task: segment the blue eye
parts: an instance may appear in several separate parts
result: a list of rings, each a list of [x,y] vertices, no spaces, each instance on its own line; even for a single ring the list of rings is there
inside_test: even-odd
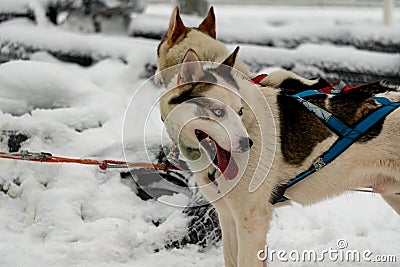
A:
[[[212,110],[214,114],[218,117],[220,117],[224,116],[224,111],[221,109],[214,109]]]

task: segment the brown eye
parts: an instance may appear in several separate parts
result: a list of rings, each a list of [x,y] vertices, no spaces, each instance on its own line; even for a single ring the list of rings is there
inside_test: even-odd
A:
[[[212,112],[213,112],[215,116],[219,117],[223,117],[224,115],[224,111],[221,109],[213,109]]]
[[[242,116],[243,114],[243,108],[241,108],[238,113],[239,116]]]

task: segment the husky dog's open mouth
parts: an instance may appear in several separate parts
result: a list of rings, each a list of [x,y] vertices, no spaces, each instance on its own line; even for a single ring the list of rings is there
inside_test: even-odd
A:
[[[231,180],[235,179],[238,174],[239,170],[238,166],[233,157],[232,157],[230,152],[224,149],[210,136],[204,132],[200,130],[196,129],[195,134],[201,145],[207,153],[209,158],[213,163],[220,171],[227,180]]]

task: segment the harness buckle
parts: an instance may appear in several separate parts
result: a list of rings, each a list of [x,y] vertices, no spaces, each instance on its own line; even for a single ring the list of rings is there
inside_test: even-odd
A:
[[[313,164],[315,168],[315,170],[318,170],[324,167],[326,164],[322,158],[323,157],[319,157]]]
[[[341,80],[339,82],[332,87],[330,93],[333,94],[338,94],[342,93],[343,89],[348,85]]]

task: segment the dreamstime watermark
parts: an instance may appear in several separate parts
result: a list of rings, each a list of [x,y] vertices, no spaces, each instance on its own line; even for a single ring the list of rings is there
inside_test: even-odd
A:
[[[272,262],[276,261],[283,262],[324,262],[328,261],[335,262],[354,262],[377,263],[393,263],[397,262],[397,255],[376,255],[370,250],[356,250],[348,248],[348,242],[344,239],[339,239],[336,243],[336,247],[330,247],[321,251],[311,250],[289,250],[291,251],[283,250],[278,250],[270,249],[266,245],[264,249],[257,252],[257,258],[261,261],[265,261]]]

